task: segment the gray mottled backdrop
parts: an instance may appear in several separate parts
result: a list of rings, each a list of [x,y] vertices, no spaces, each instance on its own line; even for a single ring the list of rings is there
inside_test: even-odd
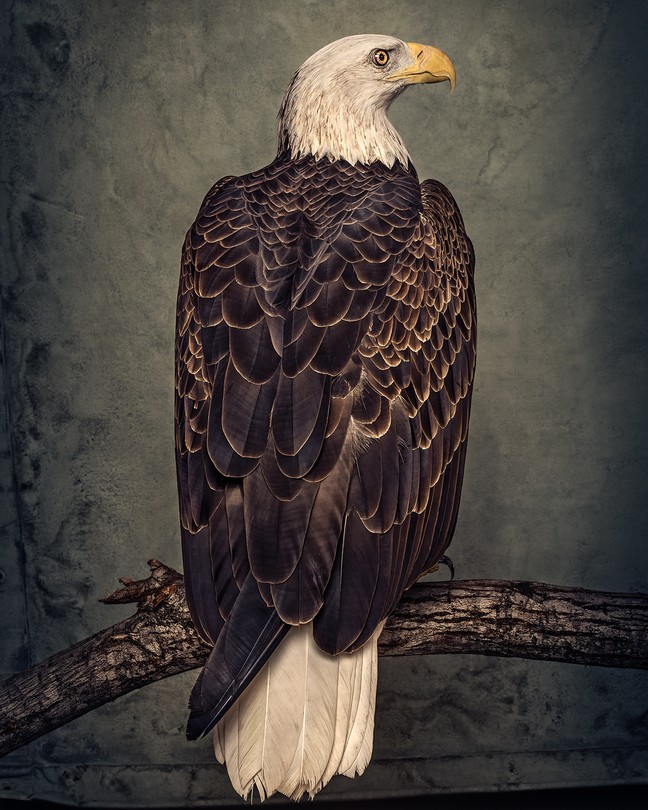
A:
[[[96,602],[125,574],[143,577],[148,556],[180,567],[172,445],[172,352],[175,291],[181,242],[206,190],[220,175],[250,171],[274,158],[275,110],[293,71],[312,51],[340,36],[362,32],[389,33],[444,48],[456,62],[458,82],[454,96],[443,86],[415,87],[395,104],[392,118],[406,139],[421,177],[435,177],[450,187],[460,204],[477,251],[480,334],[478,370],[463,505],[452,553],[460,577],[538,579],[560,584],[624,591],[648,590],[647,405],[647,312],[646,3],[578,0],[528,3],[522,0],[275,2],[17,0],[2,4],[2,367],[7,430],[2,432],[0,634],[2,674],[19,670],[126,615]],[[374,764],[361,780],[336,779],[322,797],[629,782],[648,779],[648,679],[641,673],[478,657],[432,657],[382,662]],[[86,804],[218,804],[235,798],[206,741],[190,745],[183,737],[186,700],[194,675],[189,673],[122,698],[17,752],[0,764],[0,795],[33,796]]]

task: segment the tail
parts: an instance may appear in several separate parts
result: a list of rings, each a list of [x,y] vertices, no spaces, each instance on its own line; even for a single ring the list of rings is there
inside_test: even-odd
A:
[[[277,792],[297,801],[306,792],[312,798],[337,773],[351,778],[364,772],[370,760],[373,746],[374,715],[377,680],[377,640],[383,627],[382,623],[368,642],[355,652],[332,656],[322,652],[313,640],[312,623],[292,628],[251,684],[216,727],[214,734],[214,747],[217,760],[227,766],[229,777],[236,791],[246,800],[256,787],[261,801]]]

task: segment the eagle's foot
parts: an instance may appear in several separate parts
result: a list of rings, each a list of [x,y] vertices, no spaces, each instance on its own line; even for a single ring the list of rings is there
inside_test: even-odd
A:
[[[450,573],[450,581],[453,581],[455,576],[455,570],[454,565],[451,559],[447,556],[443,555],[439,561],[439,565],[445,565],[449,569]]]

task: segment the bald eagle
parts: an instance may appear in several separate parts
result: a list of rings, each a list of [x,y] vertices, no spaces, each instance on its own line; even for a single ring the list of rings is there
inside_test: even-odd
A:
[[[214,750],[240,795],[311,797],[337,773],[352,777],[365,771],[372,752],[377,670],[377,641],[385,621],[405,590],[439,563],[455,528],[463,473],[475,355],[474,254],[455,201],[444,186],[432,180],[420,184],[403,141],[386,117],[390,104],[409,84],[455,81],[453,62],[438,49],[385,36],[361,35],[338,40],[312,55],[296,73],[280,105],[278,156],[266,167],[241,177],[224,177],[209,191],[184,243],[177,311],[176,451],[184,566],[190,610],[198,634],[214,648],[192,691],[187,736],[194,739],[214,729]]]

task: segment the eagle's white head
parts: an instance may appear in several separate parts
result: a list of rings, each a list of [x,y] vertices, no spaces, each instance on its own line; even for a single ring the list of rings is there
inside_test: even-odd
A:
[[[367,34],[347,37],[329,44],[310,57],[296,73],[285,94],[279,116],[279,148],[290,152],[294,159],[312,154],[315,158],[343,159],[352,164],[379,161],[391,167],[396,160],[406,166],[410,157],[402,139],[388,120],[387,113],[391,103],[409,84],[448,81],[454,87],[455,71],[451,60],[439,49],[414,43],[407,43],[393,37]]]

